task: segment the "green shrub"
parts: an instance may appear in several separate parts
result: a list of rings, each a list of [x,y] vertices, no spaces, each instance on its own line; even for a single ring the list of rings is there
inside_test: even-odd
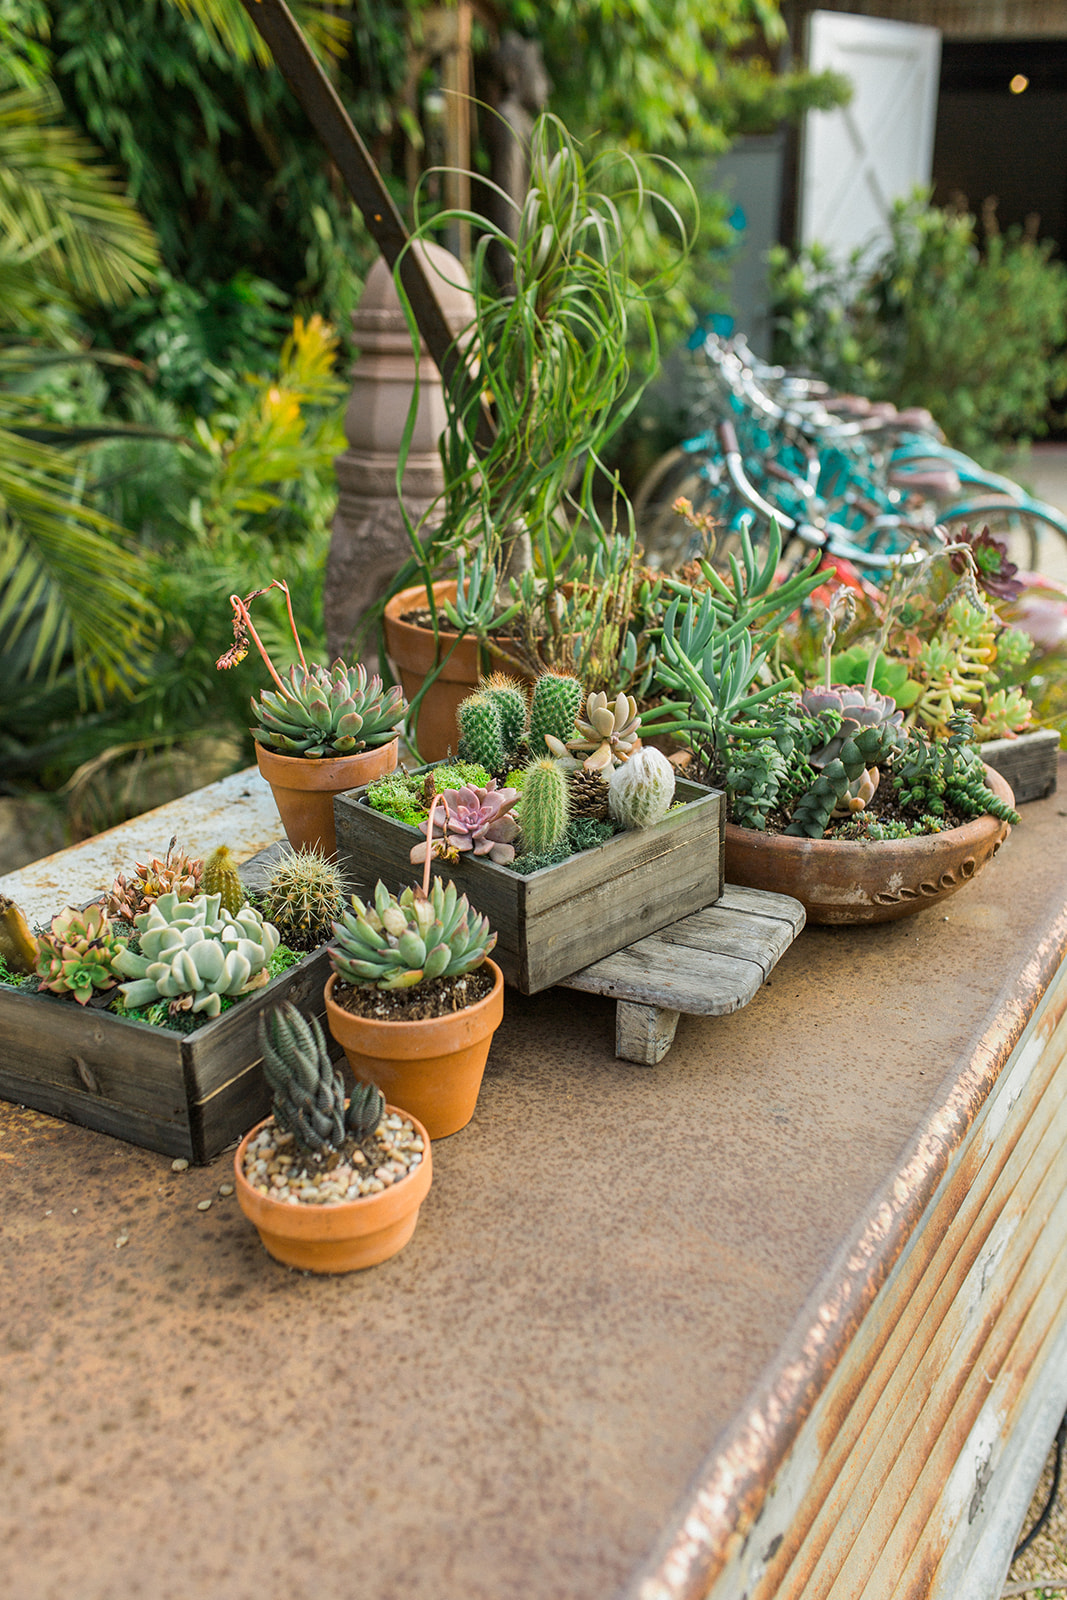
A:
[[[988,454],[990,446],[1047,432],[1050,407],[1067,387],[1067,266],[1052,258],[1054,245],[1015,228],[1001,234],[990,206],[985,209],[981,247],[975,216],[933,207],[919,194],[893,206],[889,239],[855,250],[844,262],[837,262],[817,243],[793,257],[780,248],[771,254],[772,293],[776,324],[775,359],[816,372],[841,391],[856,391],[903,406],[922,405],[931,410],[953,444],[974,454]]]

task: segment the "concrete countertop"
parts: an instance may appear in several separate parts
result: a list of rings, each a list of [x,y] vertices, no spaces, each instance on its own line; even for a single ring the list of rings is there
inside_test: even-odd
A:
[[[434,1147],[434,1182],[413,1240],[398,1258],[367,1273],[329,1280],[291,1274],[268,1258],[231,1199],[219,1196],[231,1158],[176,1174],[167,1158],[0,1103],[5,1305],[0,1361],[4,1438],[0,1534],[8,1579],[36,1600],[134,1600],[150,1594],[307,1597],[328,1589],[373,1600],[583,1600],[687,1594],[686,1579],[773,1475],[863,1307],[874,1297],[961,1135],[1063,956],[1067,934],[1067,802],[1062,793],[1024,808],[1022,824],[976,882],[940,907],[879,928],[805,930],[749,1007],[722,1019],[683,1017],[667,1060],[652,1070],[614,1060],[612,1002],[556,989],[527,999],[510,992],[473,1124]]]

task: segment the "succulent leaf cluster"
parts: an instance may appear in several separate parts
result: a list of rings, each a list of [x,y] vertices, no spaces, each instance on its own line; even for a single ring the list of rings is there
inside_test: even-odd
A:
[[[190,858],[183,850],[176,848],[176,839],[172,837],[164,859],[154,857],[147,863],[135,863],[133,875],[129,881],[122,873],[116,876],[107,901],[107,909],[110,916],[132,923],[162,895],[174,892],[184,901],[200,894],[203,865],[201,858]]]
[[[478,967],[496,944],[496,935],[489,930],[487,918],[473,912],[465,896],[458,894],[454,883],[434,880],[428,897],[409,887],[396,897],[379,880],[371,905],[353,895],[350,907],[334,925],[334,941],[328,952],[334,970],[342,981],[358,988],[403,989],[436,978],[460,975]]]
[[[549,734],[544,738],[549,751],[558,758],[582,756],[585,768],[590,771],[608,771],[629,756],[637,746],[640,734],[640,719],[637,703],[633,696],[621,693],[612,701],[602,690],[587,696],[585,714],[578,716],[576,734],[564,742]]]
[[[49,930],[37,939],[36,971],[41,980],[38,988],[58,994],[71,994],[80,1005],[87,1004],[94,990],[105,991],[116,984],[124,947],[122,940],[113,930],[104,904],[98,901],[83,911],[67,908],[52,919]]]
[[[269,962],[280,941],[276,929],[246,903],[235,917],[223,909],[219,895],[202,895],[186,902],[171,894],[160,897],[148,911],[136,919],[141,952],[123,949],[115,959],[116,970],[129,980],[120,987],[127,1007],[136,1008],[163,998],[171,1002],[171,1010],[191,1010],[212,1018],[220,1015],[222,998],[245,994],[267,983]]]
[[[808,762],[814,769],[820,770],[841,757],[846,745],[863,729],[889,727],[897,730],[903,725],[904,715],[890,696],[858,686],[832,685],[805,689],[800,696],[803,710],[815,719],[830,711],[838,720],[835,733],[824,744],[808,752]]]
[[[337,659],[330,669],[314,664],[306,667],[294,664],[277,689],[263,691],[251,704],[258,724],[251,729],[255,741],[283,755],[318,758],[351,754],[392,741],[406,708],[401,689],[395,685],[385,690],[379,675],[369,676],[361,663],[350,666]]]
[[[306,1017],[290,1003],[260,1019],[259,1036],[264,1072],[273,1094],[272,1111],[277,1129],[291,1134],[302,1151],[323,1155],[342,1150],[347,1136],[361,1143],[375,1132],[385,1112],[385,1098],[374,1084],[357,1083],[346,1108],[342,1073],[332,1063],[323,1031],[317,1017]]]
[[[428,851],[455,859],[464,854],[487,857],[498,864],[507,864],[515,858],[514,840],[519,836],[519,824],[510,812],[519,798],[519,790],[511,788],[498,789],[494,779],[484,788],[466,786],[460,789],[438,791],[446,809],[434,813],[432,841],[428,836],[429,819],[418,825],[425,838],[411,849],[410,858],[413,864],[425,862]]]
[[[663,820],[673,803],[675,790],[675,771],[668,759],[657,749],[650,747],[636,752],[612,771],[608,780],[610,816],[624,829],[648,828]]]

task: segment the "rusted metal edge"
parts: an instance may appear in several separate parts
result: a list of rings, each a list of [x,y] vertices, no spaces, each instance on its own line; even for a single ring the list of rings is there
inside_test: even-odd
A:
[[[242,0],[245,11],[269,48],[281,72],[338,169],[371,234],[391,269],[400,261],[400,277],[408,297],[417,326],[446,387],[450,388],[462,359],[444,313],[418,255],[407,247],[410,236],[371,156],[305,36],[283,0]],[[479,416],[475,448],[483,454],[493,443],[494,431],[491,418],[483,406]]]
[[[818,1289],[798,1314],[793,1335],[757,1389],[748,1412],[718,1438],[653,1552],[618,1594],[616,1600],[705,1600],[709,1590],[756,1520],[769,1487],[868,1310],[914,1232],[956,1153],[1067,954],[1067,908],[1063,909],[1016,978],[1006,985],[989,1011],[990,1021],[972,1039],[967,1066],[957,1075],[946,1099],[916,1136],[901,1166],[886,1182],[864,1227],[839,1252]]]

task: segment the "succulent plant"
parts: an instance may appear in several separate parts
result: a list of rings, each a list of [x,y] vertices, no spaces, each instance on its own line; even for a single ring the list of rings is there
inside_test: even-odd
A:
[[[329,939],[334,921],[344,909],[345,879],[342,869],[318,850],[301,849],[283,857],[272,873],[260,901],[264,915],[277,929],[283,942],[292,950],[313,950]]]
[[[190,1010],[213,1018],[220,1014],[222,996],[239,996],[267,983],[268,964],[280,941],[276,929],[247,904],[233,917],[223,910],[218,895],[203,895],[184,902],[172,894],[161,896],[148,911],[136,919],[141,953],[123,948],[115,959],[116,970],[131,981],[120,986],[126,1005],[133,1009],[163,998],[171,1001],[171,1011]]]
[[[402,692],[396,685],[384,691],[379,675],[369,676],[361,663],[350,667],[338,659],[329,670],[319,665],[304,667],[294,664],[277,690],[265,690],[251,703],[258,725],[251,730],[255,741],[284,755],[314,758],[351,754],[391,741],[406,710]]]
[[[570,819],[570,796],[567,776],[559,762],[550,756],[538,757],[527,766],[522,792],[522,840],[524,852],[539,854],[550,851],[565,837]]]
[[[514,841],[519,835],[519,825],[510,813],[519,797],[519,790],[511,788],[497,789],[494,779],[486,788],[464,787],[460,789],[438,791],[446,809],[442,821],[434,815],[432,846],[426,838],[411,849],[410,858],[413,864],[426,862],[428,852],[451,856],[467,853],[488,857],[499,864],[508,864],[515,856]],[[431,825],[429,820],[418,825],[426,836]]]
[[[862,728],[900,729],[905,714],[899,710],[891,697],[859,686],[834,685],[807,689],[800,696],[802,709],[814,718],[830,712],[841,719],[837,731],[825,743],[808,753],[808,762],[817,771],[842,756],[845,746]]]
[[[0,954],[11,972],[28,975],[35,973],[38,953],[38,943],[30,930],[24,914],[16,903],[7,896],[0,895]]]
[[[647,828],[659,822],[667,815],[674,798],[675,786],[675,771],[671,764],[661,752],[651,747],[637,751],[612,771],[608,780],[610,816],[625,829]]]
[[[164,860],[154,857],[146,864],[135,863],[133,878],[128,881],[122,873],[116,876],[106,904],[109,915],[132,923],[162,895],[174,892],[184,901],[200,894],[203,865],[201,858],[190,858],[182,849],[176,849],[176,839],[172,836]]]
[[[94,990],[107,990],[115,985],[125,947],[119,937],[112,929],[104,904],[98,901],[83,911],[68,908],[53,918],[49,930],[38,938],[36,970],[41,982],[38,989],[60,994],[70,993],[79,1004],[86,1005]]]
[[[237,863],[228,847],[221,844],[204,862],[201,885],[204,894],[219,896],[222,908],[232,916],[236,916],[248,899],[240,879]]]
[[[334,925],[334,941],[328,952],[334,970],[342,981],[358,988],[374,987],[386,990],[407,988],[431,979],[458,975],[476,969],[495,946],[496,934],[490,932],[487,919],[471,911],[466,896],[458,895],[455,884],[434,880],[429,896],[409,887],[396,897],[379,880],[371,906],[353,895],[350,907]]]
[[[531,755],[540,756],[551,753],[558,756],[562,751],[550,747],[548,740],[552,739],[563,746],[573,737],[582,700],[582,686],[578,679],[570,675],[547,672],[540,674],[535,683],[530,708],[528,742]]]
[[[375,1084],[357,1082],[346,1108],[342,1074],[331,1062],[325,1036],[316,1016],[305,1017],[295,1006],[289,1003],[259,1019],[259,1037],[265,1076],[273,1092],[272,1112],[277,1129],[290,1134],[303,1151],[324,1154],[342,1150],[347,1136],[362,1143],[376,1132],[385,1111],[385,1098]]]
[[[639,713],[635,697],[620,693],[612,703],[605,692],[600,691],[588,696],[584,716],[577,719],[577,733],[563,744],[550,734],[545,739],[549,752],[558,757],[585,755],[584,766],[589,771],[607,771],[630,755],[637,745],[640,731]]]

